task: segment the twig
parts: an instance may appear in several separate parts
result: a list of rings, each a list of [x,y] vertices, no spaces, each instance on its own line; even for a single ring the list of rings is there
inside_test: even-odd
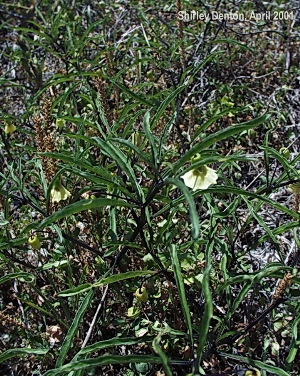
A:
[[[107,294],[108,290],[108,285],[106,285],[105,289],[98,307],[92,321],[89,329],[87,333],[81,348],[82,349],[86,346],[91,336],[92,332],[97,320],[98,316],[103,304]]]
[[[19,308],[21,312],[24,323],[25,324],[27,329],[30,330],[30,325],[25,314],[25,312],[23,306],[21,302],[18,298],[16,295],[16,297],[17,301],[19,306]],[[17,283],[15,280],[14,285],[14,290],[17,295],[19,291],[18,290]]]

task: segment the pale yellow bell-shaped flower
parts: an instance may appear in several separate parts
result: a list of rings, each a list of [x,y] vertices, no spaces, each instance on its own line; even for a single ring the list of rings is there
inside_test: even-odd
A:
[[[288,189],[291,193],[296,194],[300,194],[300,183],[296,183],[294,184],[290,184],[288,187]]]
[[[200,189],[207,189],[210,185],[218,183],[217,182],[218,176],[214,170],[210,168],[205,165],[204,165],[199,168],[200,169],[196,168],[194,169],[189,171],[182,176],[181,177],[184,181],[185,185],[190,188],[194,191]]]
[[[4,130],[5,133],[7,134],[11,134],[16,130],[16,126],[11,123],[6,123]]]
[[[38,251],[41,247],[41,244],[39,238],[36,236],[30,236],[28,240],[28,243],[33,247],[31,248],[38,249]]]
[[[65,124],[65,120],[60,118],[57,118],[56,121],[56,123],[55,123],[57,127],[57,128],[61,129],[63,128]]]
[[[50,194],[51,200],[53,203],[57,202],[57,203],[63,200],[65,200],[72,195],[71,194],[65,187],[64,188],[60,181],[57,181],[51,190]]]

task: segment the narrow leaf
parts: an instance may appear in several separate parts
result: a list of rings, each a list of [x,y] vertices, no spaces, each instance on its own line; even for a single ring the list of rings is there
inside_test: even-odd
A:
[[[82,302],[69,329],[63,342],[56,363],[56,367],[61,367],[63,364],[67,356],[69,350],[73,342],[73,339],[75,335],[82,320],[84,314],[86,310],[89,306],[92,298],[93,296],[93,291],[90,291],[86,296]]]
[[[199,236],[199,217],[196,208],[195,204],[194,199],[190,191],[183,182],[177,179],[176,179],[171,178],[166,180],[166,184],[171,184],[175,185],[182,191],[187,202],[189,206],[190,212],[190,217],[192,228],[192,235],[193,239],[197,239]]]

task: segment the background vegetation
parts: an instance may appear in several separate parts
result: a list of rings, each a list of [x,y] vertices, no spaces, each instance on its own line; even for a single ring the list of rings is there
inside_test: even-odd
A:
[[[300,68],[299,42],[300,22],[298,1],[174,1],[29,1],[0,2],[1,63],[0,246],[0,369],[2,375],[205,375],[299,375],[299,282],[299,118]],[[218,183],[200,191],[185,186],[182,176],[189,171],[203,171],[206,165],[218,173]],[[179,11],[210,16],[210,20],[180,20]],[[245,20],[212,19],[213,12],[245,15]],[[266,14],[265,19],[249,18],[251,14]]]

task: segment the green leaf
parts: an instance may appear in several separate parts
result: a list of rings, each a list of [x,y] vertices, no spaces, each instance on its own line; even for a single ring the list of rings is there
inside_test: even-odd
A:
[[[202,194],[210,193],[211,194],[218,193],[225,194],[223,193],[229,194],[242,195],[253,198],[266,203],[272,207],[273,207],[284,213],[288,214],[290,217],[294,218],[299,219],[299,214],[289,209],[285,206],[277,203],[270,199],[262,195],[257,194],[253,192],[248,191],[238,188],[230,186],[216,186],[218,187],[213,187],[203,190],[202,189]],[[157,216],[161,214],[170,210],[170,208],[175,206],[181,203],[186,199],[185,196],[182,196],[175,200],[170,203],[165,205],[163,209],[156,213]],[[276,234],[276,228],[272,233]],[[193,192],[190,193],[193,194]]]
[[[285,266],[281,263],[269,263],[265,268],[260,271],[246,274],[240,274],[233,277],[227,279],[216,291],[216,293],[230,285],[233,284],[250,281],[252,283],[256,283],[260,282],[262,278],[269,277],[278,277],[278,275],[284,276],[282,275],[286,271],[291,271],[292,269],[291,267]]]
[[[144,336],[139,338],[117,337],[110,339],[101,341],[88,346],[84,348],[77,353],[72,361],[73,362],[79,358],[91,353],[96,352],[100,350],[105,349],[112,347],[123,346],[127,346],[136,345],[140,343],[151,342],[153,341],[155,337],[153,336]]]
[[[299,344],[297,340],[299,331],[300,316],[298,316],[294,321],[292,325],[292,338],[288,355],[286,359],[286,364],[289,368],[290,367],[292,362],[294,361],[296,356],[299,349]]]
[[[277,244],[277,241],[272,231],[269,227],[264,221],[261,217],[261,216],[257,214],[255,206],[244,196],[242,196],[243,199],[246,203],[247,204],[249,213],[251,213],[251,215],[260,225],[265,231],[274,244]],[[259,204],[258,206],[260,206]]]
[[[162,360],[158,357],[150,355],[127,355],[123,356],[115,355],[102,355],[96,358],[81,360],[69,363],[59,368],[53,369],[46,372],[43,376],[56,376],[65,374],[68,372],[80,370],[84,369],[87,370],[92,368],[99,367],[106,365],[116,365],[134,363],[141,363],[160,364]]]
[[[185,287],[178,258],[177,252],[177,248],[173,243],[171,246],[171,256],[173,269],[179,296],[180,301],[188,331],[191,347],[193,347],[193,336],[192,323],[191,316],[185,292]]]
[[[78,328],[82,320],[84,314],[87,308],[89,308],[94,291],[90,291],[85,297],[80,306],[68,331],[64,340],[61,347],[56,363],[56,367],[61,367],[63,364],[67,356],[69,350],[73,342],[74,337],[78,331]]]
[[[114,145],[108,140],[104,141],[97,137],[95,139],[101,149],[101,151],[111,157],[117,164],[121,169],[122,171],[126,173],[133,188],[141,201],[141,197],[143,197],[143,193],[141,188],[137,181],[137,179],[134,172],[132,168],[128,162],[129,158],[118,148]]]
[[[203,275],[202,284],[202,290],[204,295],[205,301],[205,306],[204,313],[203,317],[201,321],[199,335],[197,351],[197,360],[200,362],[205,347],[210,325],[210,321],[213,315],[213,311],[212,296],[210,289],[210,273],[211,265],[208,265],[205,270]],[[198,371],[198,369],[195,370]]]
[[[0,284],[4,283],[11,280],[17,279],[21,281],[28,282],[34,282],[35,280],[35,276],[29,273],[23,272],[18,272],[16,273],[11,273],[4,276],[0,278]]]
[[[66,206],[51,215],[43,220],[40,224],[34,223],[26,227],[22,232],[27,232],[35,228],[40,230],[50,225],[55,222],[60,220],[83,211],[94,209],[106,206],[132,207],[133,205],[124,201],[114,199],[102,198],[97,199],[84,199]]]
[[[27,348],[13,348],[15,349],[10,349],[1,354],[0,355],[0,364],[7,360],[13,357],[21,357],[25,356],[29,354],[42,355],[46,354],[49,350],[48,348],[41,348],[37,349]]]
[[[167,107],[173,100],[178,94],[186,88],[186,85],[182,85],[175,89],[176,90],[171,91],[171,93],[160,105],[158,109],[155,109],[155,115],[152,120],[150,124],[150,129],[153,129],[160,118]]]
[[[223,357],[236,360],[240,363],[243,363],[248,364],[253,367],[253,366],[270,373],[270,375],[283,376],[290,376],[290,374],[279,368],[265,363],[257,360],[253,360],[253,359],[240,356],[226,353],[224,352],[219,352],[219,356]]]
[[[226,43],[238,45],[243,50],[250,51],[254,54],[256,51],[252,48],[236,40],[228,38],[218,38],[220,39],[216,39],[211,42],[215,44],[222,43]]]
[[[54,268],[59,268],[70,264],[70,261],[68,260],[60,260],[62,261],[58,261],[47,263],[45,264],[40,267],[37,268],[37,270],[48,270]]]
[[[115,141],[120,143],[128,147],[133,150],[139,157],[140,159],[146,163],[153,169],[155,169],[155,166],[150,159],[149,159],[147,154],[145,153],[138,147],[128,140],[123,139],[119,138],[113,138],[112,141]]]
[[[228,108],[222,111],[221,111],[215,115],[214,115],[198,128],[197,129],[195,133],[191,139],[193,143],[199,135],[204,132],[207,128],[225,115],[226,115],[229,113],[234,113],[242,111],[242,109],[240,108]]]
[[[5,220],[0,220],[0,227],[3,226],[7,225],[8,223],[9,225],[9,221]]]
[[[65,290],[59,293],[58,296],[64,297],[77,295],[87,291],[95,287],[100,287],[98,286],[106,285],[125,280],[143,276],[151,274],[156,274],[154,273],[156,272],[147,270],[145,271],[134,271],[122,273],[99,279],[98,281],[93,284],[87,283],[81,285],[67,290]]]
[[[106,285],[125,280],[143,276],[156,273],[155,271],[145,270],[143,271],[132,271],[118,274],[114,275],[104,278],[100,279],[92,285],[94,286],[92,287],[98,287],[104,285]]]
[[[8,241],[0,243],[0,250],[4,249],[13,248],[17,246],[21,245],[28,242],[28,238],[26,237],[27,238],[22,238],[12,239]],[[0,256],[1,258],[1,254]]]
[[[134,99],[137,100],[138,103],[145,105],[148,107],[153,107],[154,103],[150,102],[139,95],[135,93],[128,89],[127,88],[127,87],[114,80],[113,79],[108,77],[108,78],[111,82],[122,90],[122,92],[124,92]]]
[[[194,199],[190,191],[183,182],[177,179],[169,178],[171,179],[167,179],[165,183],[167,184],[171,184],[175,185],[182,191],[187,202],[189,206],[190,212],[190,217],[192,228],[192,235],[193,239],[197,239],[199,236],[199,217],[196,208],[195,204]]]
[[[150,112],[148,111],[145,115],[144,117],[143,126],[146,138],[147,138],[150,144],[152,157],[152,163],[154,166],[154,171],[157,172],[157,165],[158,161],[157,158],[158,154],[155,140],[150,128],[149,120],[150,116]]]
[[[165,374],[168,376],[172,376],[173,374],[168,364],[168,358],[165,353],[161,348],[160,345],[161,340],[164,333],[164,329],[163,331],[159,333],[153,341],[153,343],[152,343],[154,351],[158,354],[161,359]]]
[[[200,142],[195,145],[182,157],[174,164],[173,169],[175,172],[184,164],[189,161],[193,156],[212,145],[224,139],[239,133],[246,130],[256,127],[265,122],[269,119],[270,115],[269,114],[265,114],[261,116],[248,122],[243,123],[234,125],[225,129],[223,129],[210,135]]]
[[[58,293],[58,296],[63,297],[68,297],[83,293],[84,292],[88,291],[93,287],[90,283],[87,283],[80,285],[70,289],[66,290],[63,291]]]

